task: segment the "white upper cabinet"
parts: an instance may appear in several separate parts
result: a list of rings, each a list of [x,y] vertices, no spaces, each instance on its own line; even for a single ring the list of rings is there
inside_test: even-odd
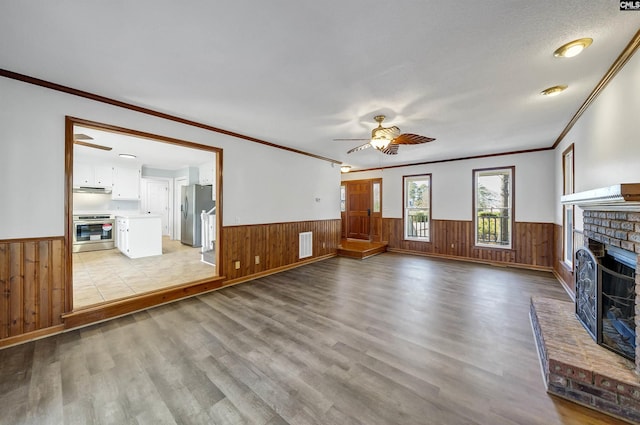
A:
[[[140,200],[140,185],[141,169],[137,168],[113,167],[113,182],[112,199],[123,200]]]
[[[74,164],[73,175],[73,187],[111,187],[113,183],[113,167],[101,165],[96,166],[88,164],[79,163]]]
[[[199,166],[199,184],[204,185],[213,185],[215,182],[215,165],[213,161],[204,163]]]
[[[113,167],[111,166],[100,165],[94,167],[94,178],[95,184],[99,187],[112,187],[113,183]]]

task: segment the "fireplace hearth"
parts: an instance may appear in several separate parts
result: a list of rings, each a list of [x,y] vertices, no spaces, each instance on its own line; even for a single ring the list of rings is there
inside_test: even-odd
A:
[[[531,317],[535,340],[540,356],[547,392],[634,423],[640,423],[640,338],[636,338],[636,327],[640,328],[640,268],[637,264],[640,252],[640,183],[616,185],[562,196],[562,204],[579,206],[583,214],[583,230],[574,257],[575,303],[541,298],[532,298]]]

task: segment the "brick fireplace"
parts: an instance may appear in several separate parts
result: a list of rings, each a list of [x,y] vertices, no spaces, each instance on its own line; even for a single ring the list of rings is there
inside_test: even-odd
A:
[[[640,423],[640,338],[635,338],[635,329],[640,329],[640,268],[637,264],[640,251],[640,184],[621,184],[609,187],[563,196],[562,203],[576,205],[583,210],[584,246],[575,248],[579,259],[574,256],[576,291],[576,303],[539,298],[532,298],[531,307],[532,324],[548,392],[589,407],[634,423]],[[626,302],[625,312],[631,320],[631,325],[625,328],[616,323],[616,327],[626,332],[622,337],[629,344],[635,344],[620,351],[608,336],[607,331],[615,330],[602,307],[608,299],[621,300],[621,306]],[[612,288],[622,284],[617,281],[623,276],[615,271],[613,281],[605,275],[612,260],[605,260],[611,254],[627,263],[631,259],[636,270],[623,270],[632,276],[624,281],[630,294],[605,294]],[[588,308],[599,299],[599,308],[593,316],[589,313],[584,313],[584,304]],[[596,332],[595,317],[600,317],[600,333]],[[585,288],[596,291],[594,296],[580,292]],[[618,314],[618,308],[610,305],[605,308],[613,310]],[[593,264],[583,263],[589,255]]]

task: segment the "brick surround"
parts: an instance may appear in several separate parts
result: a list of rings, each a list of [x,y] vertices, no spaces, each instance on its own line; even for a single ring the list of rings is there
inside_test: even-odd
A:
[[[583,210],[584,236],[588,238],[602,243],[611,245],[640,254],[640,212],[611,211]]]
[[[532,297],[530,314],[534,335],[540,358],[547,391],[555,395],[633,423],[640,423],[640,380],[635,371],[635,364],[601,346],[597,345],[577,320],[574,313],[574,303],[541,297]]]

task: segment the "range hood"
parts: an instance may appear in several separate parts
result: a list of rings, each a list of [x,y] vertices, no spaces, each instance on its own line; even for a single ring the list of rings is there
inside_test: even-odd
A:
[[[85,186],[81,186],[79,187],[73,187],[73,193],[85,193],[106,194],[111,194],[113,188],[109,187],[99,187]]]

